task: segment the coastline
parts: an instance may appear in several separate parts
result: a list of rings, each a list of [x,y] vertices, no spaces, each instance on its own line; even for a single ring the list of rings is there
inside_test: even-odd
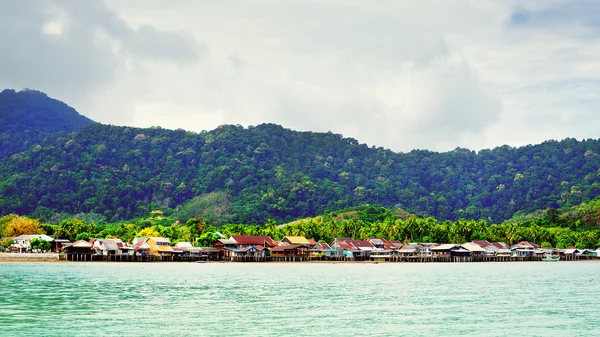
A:
[[[8,253],[0,253],[0,263],[39,263],[41,262],[82,264],[80,263],[95,264],[189,264],[361,264],[366,265],[387,264],[452,264],[457,263],[461,264],[472,263],[547,263],[547,261],[533,260],[512,260],[496,261],[492,260],[486,261],[427,261],[354,261],[332,260],[296,261],[272,261],[250,262],[221,260],[213,261],[206,261],[199,263],[196,261],[148,261],[144,262],[136,261],[109,261],[105,260],[93,261],[71,261],[60,258],[59,254],[30,254]],[[600,262],[600,259],[581,259],[579,260],[561,260],[556,262]]]
[[[0,262],[66,262],[65,260],[61,260],[59,254],[53,253],[0,253]]]

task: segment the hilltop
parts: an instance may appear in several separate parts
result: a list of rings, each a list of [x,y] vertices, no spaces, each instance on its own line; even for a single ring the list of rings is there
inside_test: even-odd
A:
[[[180,130],[103,125],[83,117],[63,103],[36,92],[26,93],[12,105],[11,111],[29,111],[24,107],[40,105],[48,107],[47,115],[64,116],[41,124],[28,121],[27,113],[6,120],[0,139],[11,139],[2,149],[11,156],[0,162],[0,215],[18,213],[46,219],[57,213],[97,213],[113,221],[141,216],[156,209],[183,220],[192,217],[204,218],[216,224],[234,223],[264,224],[269,218],[282,223],[367,204],[398,208],[423,217],[433,216],[440,220],[473,219],[501,222],[518,215],[552,208],[569,207],[593,199],[600,194],[600,141],[568,139],[518,147],[503,146],[478,152],[462,149],[441,153],[422,150],[400,153],[369,146],[338,134],[293,131],[274,124],[264,124],[248,127],[224,125],[212,131],[197,133]],[[46,135],[33,141],[10,137],[23,128]]]
[[[34,90],[26,90],[18,91],[7,89],[0,92],[0,159],[22,151],[48,137],[53,137],[56,133],[73,131],[95,123],[90,119],[81,115],[73,108],[61,101],[50,98],[44,93]]]

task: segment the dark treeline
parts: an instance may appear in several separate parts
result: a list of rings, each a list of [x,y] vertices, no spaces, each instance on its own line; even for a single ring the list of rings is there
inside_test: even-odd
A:
[[[18,213],[46,220],[57,212],[101,214],[111,222],[142,216],[153,210],[160,209],[181,220],[193,217],[205,218],[213,224],[232,223],[264,224],[270,218],[280,223],[364,204],[379,204],[389,207],[398,207],[421,216],[452,220],[463,218],[498,222],[535,211],[576,205],[599,196],[600,141],[567,139],[516,148],[505,146],[478,152],[460,149],[444,153],[417,150],[402,154],[361,144],[356,140],[331,133],[295,132],[271,123],[248,128],[226,125],[209,132],[198,133],[157,128],[136,128],[94,124],[70,133],[62,133],[31,143],[23,150],[23,141],[7,130],[1,134],[2,151],[12,154],[0,161],[0,215]],[[24,131],[20,123],[19,131],[28,132],[40,127],[39,123]]]

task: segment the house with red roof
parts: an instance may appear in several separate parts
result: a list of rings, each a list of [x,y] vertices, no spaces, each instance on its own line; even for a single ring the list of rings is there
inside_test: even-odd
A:
[[[221,256],[228,257],[264,257],[266,252],[265,249],[268,248],[276,247],[278,243],[268,236],[232,236],[228,239],[218,239],[212,246],[222,251]]]
[[[384,240],[376,238],[370,238],[365,241],[368,241],[374,248],[379,249],[384,249],[386,245],[386,243]]]
[[[491,244],[499,249],[510,249],[510,246],[507,244],[503,242],[492,242]]]
[[[536,244],[532,242],[526,241],[521,241],[516,245],[523,247],[525,247],[535,249],[539,248],[540,247]]]
[[[150,246],[147,243],[148,238],[139,238],[135,237],[132,243],[134,251],[136,255],[148,255],[151,250]]]
[[[539,248],[537,244],[531,242],[525,241],[520,241],[519,243],[515,245],[510,248],[514,255],[521,257],[529,257],[534,256],[534,251]]]
[[[487,248],[494,245],[488,241],[486,240],[474,240],[471,242],[478,245],[482,248]]]
[[[330,245],[333,248],[342,251],[345,256],[357,260],[368,260],[370,256],[371,251],[375,250],[375,246],[368,241],[364,240],[356,240],[349,238],[334,238]]]
[[[382,239],[385,243],[385,247],[383,248],[391,250],[396,251],[402,248],[404,244],[404,243],[398,240],[390,240]]]
[[[274,247],[278,244],[269,236],[231,236],[230,240],[231,238],[237,243],[240,248],[244,246],[253,246]]]

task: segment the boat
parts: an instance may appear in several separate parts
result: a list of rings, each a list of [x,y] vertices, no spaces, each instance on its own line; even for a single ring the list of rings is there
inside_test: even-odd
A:
[[[542,260],[543,261],[552,262],[556,262],[560,260],[560,257],[545,256]]]
[[[197,261],[195,262],[197,263],[207,263],[207,261],[199,260]]]

